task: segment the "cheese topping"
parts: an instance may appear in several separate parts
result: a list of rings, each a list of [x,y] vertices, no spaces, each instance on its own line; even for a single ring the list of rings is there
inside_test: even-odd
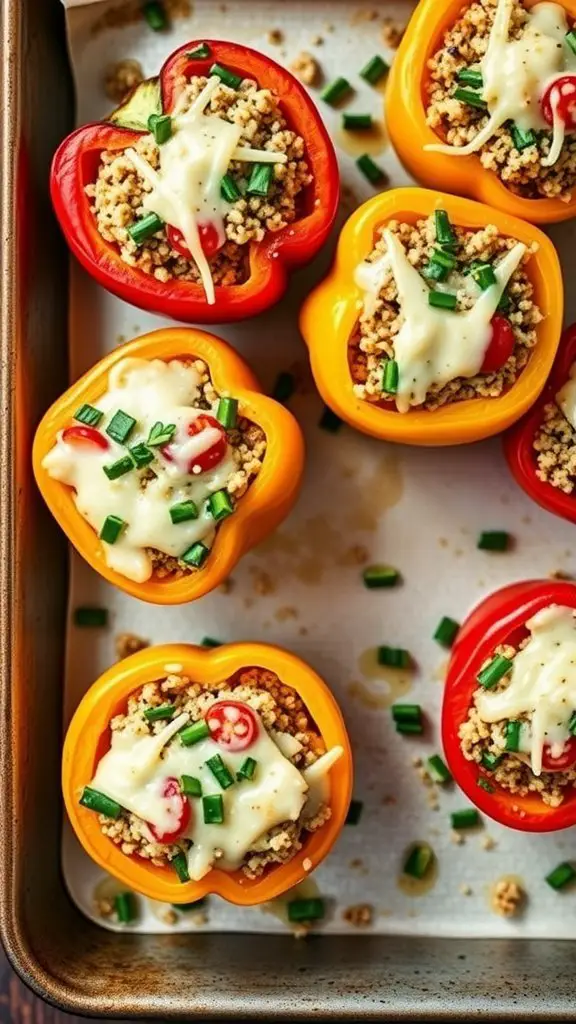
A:
[[[480,717],[485,723],[494,723],[504,719],[514,720],[523,715],[531,716],[530,726],[522,728],[520,749],[530,754],[531,769],[536,776],[542,772],[542,752],[545,745],[550,747],[552,758],[559,757],[570,735],[569,723],[576,706],[576,618],[573,609],[563,606],[551,606],[542,610],[525,623],[531,635],[528,644],[514,656],[509,685],[500,693],[483,692],[478,698],[477,706]]]
[[[239,145],[243,124],[234,124],[214,114],[206,113],[205,109],[214,93],[221,83],[217,76],[212,76],[187,111],[182,112],[182,106],[187,102],[185,92],[181,96],[172,115],[172,133],[169,139],[159,147],[160,170],[155,170],[142,155],[130,147],[125,152],[151,189],[143,197],[143,206],[180,231],[200,274],[208,304],[215,304],[214,286],[209,264],[202,248],[199,230],[201,225],[211,224],[217,229],[220,246],[226,241],[224,218],[230,206],[221,195],[221,183],[232,161],[267,163],[286,163],[285,153],[269,150],[259,150]]]
[[[236,466],[230,444],[223,459],[211,469],[196,475],[189,472],[191,461],[213,446],[223,435],[218,429],[209,427],[192,436],[188,434],[188,426],[207,411],[196,406],[200,396],[200,376],[194,366],[176,360],[170,361],[124,358],[110,370],[108,389],[95,403],[104,416],[97,427],[108,443],[107,450],[91,445],[64,440],[65,431],[60,431],[55,445],[42,461],[50,476],[73,488],[76,508],[98,534],[109,515],[120,517],[127,525],[114,544],[102,543],[106,564],[131,580],[142,582],[150,578],[153,566],[147,547],[178,558],[195,542],[200,541],[210,547],[215,533],[214,521],[205,505],[210,493],[223,489]],[[146,442],[153,426],[158,423],[177,425],[170,445],[173,456],[169,462],[156,447],[154,462],[144,470],[133,469],[114,480],[109,480],[103,469],[127,455],[128,449],[107,435],[104,429],[119,409],[137,420],[128,442],[130,447]],[[191,500],[197,505],[199,518],[173,524],[169,512],[172,505]],[[151,468],[156,476],[143,484],[143,477]]]
[[[568,73],[576,72],[576,55],[565,40],[569,28],[565,11],[560,4],[548,2],[536,3],[527,13],[527,20],[520,39],[510,39],[509,34],[512,11],[517,0],[499,0],[486,52],[479,65],[482,74],[483,86],[478,95],[487,103],[489,120],[470,143],[460,147],[447,144],[428,144],[424,149],[459,156],[466,156],[477,152],[506,121],[513,121],[520,130],[551,130],[542,113],[540,102],[542,96],[556,80]],[[542,166],[552,166],[560,156],[566,131],[575,131],[567,127],[556,111],[558,97],[552,92],[551,101],[554,118],[552,143],[549,155],[541,160]]]
[[[452,275],[447,279],[446,287],[453,291],[459,288],[464,280],[466,289],[473,288],[477,297],[473,307],[467,311],[455,312],[429,306],[430,289],[418,271],[410,263],[402,244],[394,233],[388,229],[382,232],[388,251],[372,263],[364,262],[356,269],[355,282],[364,293],[364,311],[367,316],[373,316],[380,291],[393,275],[396,284],[403,325],[393,339],[394,355],[400,373],[395,403],[399,412],[408,412],[411,406],[422,404],[431,385],[443,385],[458,377],[472,377],[480,371],[492,337],[491,322],[507,284],[527,251],[524,244],[518,242],[494,268],[496,283],[483,291],[469,278]]]
[[[181,838],[189,838],[193,844],[188,852],[188,867],[190,878],[196,881],[204,877],[216,861],[220,868],[231,871],[238,869],[247,853],[273,828],[285,822],[298,821],[305,804],[308,818],[318,806],[329,799],[330,789],[328,774],[332,765],[344,754],[341,747],[334,747],[301,773],[285,756],[279,746],[267,732],[256,712],[250,710],[258,722],[258,734],[248,751],[225,751],[209,737],[191,746],[183,746],[174,735],[190,720],[186,713],[179,715],[155,736],[136,736],[128,730],[112,731],[110,750],[101,758],[91,785],[161,832],[174,830],[174,813],[169,801],[162,797],[166,779],[189,775],[200,780],[203,796],[222,795],[225,818],[222,824],[207,824],[203,821],[202,800],[191,799],[192,816],[189,827]],[[235,783],[223,791],[205,761],[219,753],[234,777],[248,754],[258,762],[253,778]]]
[[[558,392],[556,395],[556,402],[562,412],[572,427],[576,430],[576,362],[571,366],[569,379]]]

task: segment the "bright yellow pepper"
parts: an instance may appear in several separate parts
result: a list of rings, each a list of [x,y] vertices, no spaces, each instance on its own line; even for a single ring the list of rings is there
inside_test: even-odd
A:
[[[572,219],[576,214],[576,187],[570,202],[566,203],[559,199],[527,199],[512,192],[494,172],[483,167],[477,154],[464,157],[428,151],[423,147],[442,141],[436,131],[426,124],[428,61],[441,47],[444,34],[456,23],[466,5],[460,0],[421,0],[410,21],[393,63],[386,91],[386,120],[391,142],[409,173],[424,186],[471,197],[512,215],[534,223],[545,224]],[[576,19],[576,0],[562,0],[562,5],[572,19]],[[539,0],[525,0],[529,8]]]
[[[87,562],[106,579],[122,590],[145,601],[165,605],[189,602],[209,593],[228,577],[241,557],[277,527],[291,509],[297,497],[304,465],[304,445],[301,432],[294,418],[283,406],[262,394],[257,380],[244,360],[225,342],[213,335],[197,329],[178,327],[151,332],[115,349],[73,385],[47,412],[38,427],[33,446],[33,465],[37,483],[46,503],[73,545]],[[154,359],[198,358],[206,362],[217,393],[229,393],[239,400],[240,414],[259,425],[266,435],[267,447],[260,472],[240,499],[235,512],[218,527],[212,549],[204,566],[196,572],[186,573],[177,579],[152,577],[141,583],[131,580],[107,566],[99,536],[75,507],[72,488],[50,477],[42,465],[43,459],[56,442],[57,433],[71,424],[76,410],[84,403],[97,404],[98,398],[107,390],[109,370],[120,360],[127,357]]]
[[[560,266],[554,246],[539,229],[480,203],[418,188],[407,188],[385,192],[366,202],[347,221],[340,235],[335,262],[328,276],[307,298],[301,312],[300,327],[309,349],[312,370],[316,384],[325,402],[338,416],[357,429],[380,439],[416,445],[453,445],[476,441],[501,432],[521,417],[533,404],[543,388],[551,368],[560,338],[563,308],[563,287]],[[447,404],[434,411],[415,409],[403,414],[355,397],[348,358],[349,341],[355,330],[362,304],[362,292],[353,279],[355,270],[374,248],[377,230],[391,220],[414,223],[431,215],[436,208],[446,209],[453,225],[477,230],[493,223],[502,234],[529,245],[537,241],[538,249],[526,266],[526,272],[534,286],[534,299],[545,317],[536,328],[538,339],[528,363],[513,386],[498,398],[480,398]]]
[[[329,853],[345,822],[351,796],[353,770],[350,744],[341,712],[328,687],[312,669],[294,655],[277,647],[254,643],[234,643],[209,651],[192,645],[174,644],[147,648],[114,665],[95,682],[84,697],[72,718],[64,744],[62,771],[63,794],[68,815],[77,836],[90,858],[125,885],[149,898],[174,904],[192,902],[214,892],[235,904],[252,905],[273,899],[302,881]],[[101,830],[97,814],[78,803],[82,790],[92,779],[98,762],[110,746],[110,719],[125,711],[128,697],[147,683],[163,678],[167,673],[167,666],[183,666],[177,670],[194,682],[208,684],[229,679],[241,669],[257,666],[275,673],[284,684],[292,687],[300,696],[324,741],[326,749],[340,745],[345,752],[330,770],[330,819],[318,830],[308,835],[301,850],[287,863],[271,867],[260,878],[250,879],[239,870],[229,873],[214,867],[201,881],[181,883],[172,868],[158,866],[136,855],[126,855]]]

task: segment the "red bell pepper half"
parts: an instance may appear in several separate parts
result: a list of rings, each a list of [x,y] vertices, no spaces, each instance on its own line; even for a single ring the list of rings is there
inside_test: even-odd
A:
[[[137,88],[132,96],[106,121],[89,124],[76,130],[62,142],[54,157],[51,173],[51,194],[56,214],[71,250],[87,271],[105,288],[135,306],[185,322],[204,323],[229,322],[252,317],[275,303],[286,290],[288,270],[311,260],[325,242],[335,218],[339,197],[339,174],[334,148],[314,103],[292,74],[268,57],[240,44],[210,40],[203,42],[210,56],[192,58],[187,54],[203,45],[192,41],[174,52],[163,65],[158,79],[151,79]],[[244,284],[216,287],[216,304],[208,305],[202,284],[173,280],[162,284],[149,274],[125,264],[115,246],[100,237],[84,186],[95,181],[102,150],[120,150],[133,145],[136,135],[146,133],[149,114],[172,111],[181,77],[206,76],[214,62],[235,73],[255,79],[261,87],[274,91],[289,124],[305,141],[305,155],[314,179],[299,198],[301,209],[299,219],[276,233],[268,232],[260,243],[248,243],[249,275]]]
[[[475,762],[466,759],[461,749],[458,733],[461,724],[467,719],[474,693],[479,687],[477,677],[485,662],[490,660],[497,646],[503,644],[518,645],[528,634],[525,624],[536,613],[552,604],[561,605],[576,609],[576,584],[551,580],[520,582],[500,589],[478,604],[461,627],[453,647],[447,673],[442,710],[442,735],[446,759],[456,782],[472,802],[484,813],[500,823],[520,831],[535,832],[555,831],[576,825],[576,790],[567,786],[563,803],[557,808],[549,807],[536,793],[520,796],[498,786],[489,773]],[[491,793],[478,784],[481,778],[493,788]]]
[[[504,436],[504,450],[509,467],[517,483],[535,502],[548,511],[576,524],[576,494],[567,494],[548,482],[540,480],[536,473],[537,465],[533,442],[543,421],[543,409],[549,403],[555,401],[555,396],[560,389],[569,379],[571,366],[576,360],[576,324],[566,329],[563,335],[555,361],[546,387],[538,400],[527,415],[511,428]]]

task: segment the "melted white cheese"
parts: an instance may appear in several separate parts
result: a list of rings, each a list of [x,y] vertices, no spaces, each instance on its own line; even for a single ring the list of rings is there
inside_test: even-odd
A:
[[[200,780],[203,795],[221,794],[223,800],[224,820],[223,824],[206,824],[203,819],[202,799],[191,798],[191,822],[183,838],[189,838],[193,844],[188,853],[188,868],[191,879],[198,881],[217,863],[218,867],[230,871],[236,870],[246,856],[272,828],[285,822],[298,820],[304,808],[309,818],[321,802],[328,801],[330,793],[328,771],[343,753],[342,747],[334,747],[302,773],[284,755],[264,727],[256,712],[252,712],[259,723],[258,735],[247,751],[226,752],[209,737],[192,746],[183,746],[175,735],[188,721],[188,714],[180,715],[156,736],[136,736],[128,730],[112,732],[111,748],[101,759],[90,785],[115,800],[144,821],[155,826],[160,833],[174,829],[173,809],[163,795],[163,787],[167,778],[179,779],[184,773]],[[238,782],[223,791],[205,762],[218,753],[234,776],[248,755],[258,761],[253,779]],[[308,814],[308,800],[313,803]]]
[[[504,123],[511,119],[523,131],[551,129],[542,114],[540,103],[542,95],[554,81],[566,74],[576,71],[576,55],[564,39],[569,29],[565,10],[558,3],[544,2],[536,4],[527,12],[527,22],[520,38],[510,40],[509,35],[512,11],[517,0],[499,0],[497,9],[486,53],[479,65],[484,84],[479,94],[487,103],[489,120],[471,142],[463,146],[453,146],[446,144],[428,144],[425,149],[464,157],[478,151]],[[553,136],[550,152],[541,162],[543,166],[551,166],[557,161],[563,145],[566,128],[562,119],[556,115],[556,103],[552,94],[552,107],[554,115]]]
[[[514,656],[509,685],[500,693],[483,692],[477,699],[477,709],[483,722],[494,723],[504,719],[515,720],[522,715],[531,716],[530,728],[522,730],[521,748],[530,753],[531,767],[534,775],[541,775],[543,746],[551,746],[552,757],[558,757],[570,735],[568,726],[573,713],[576,709],[576,618],[573,609],[563,606],[548,606],[525,623],[531,635],[526,646]]]
[[[367,316],[373,316],[380,291],[392,275],[396,284],[403,325],[393,339],[394,357],[399,367],[399,381],[395,404],[399,412],[407,412],[411,406],[423,404],[431,384],[443,385],[458,377],[472,377],[480,371],[492,334],[491,322],[507,284],[527,251],[525,244],[517,243],[494,269],[497,282],[482,292],[473,282],[466,285],[475,289],[478,298],[471,309],[459,313],[429,306],[430,287],[409,261],[402,244],[394,233],[387,229],[382,233],[388,251],[373,263],[361,263],[355,272],[355,282],[364,293],[364,311]]]
[[[572,364],[570,371],[570,377],[560,390],[556,393],[556,402],[562,412],[572,427],[576,430],[576,362]]]
[[[236,467],[230,445],[223,460],[211,470],[195,475],[188,472],[191,459],[211,447],[222,434],[214,428],[206,429],[192,437],[188,437],[187,426],[206,411],[195,406],[200,396],[200,377],[194,366],[183,362],[124,358],[110,371],[108,390],[93,403],[104,415],[97,428],[108,441],[108,450],[65,441],[61,430],[54,446],[42,461],[48,475],[75,489],[74,500],[79,512],[99,534],[108,515],[117,516],[129,525],[113,545],[102,542],[106,562],[112,569],[137,582],[147,581],[152,573],[152,561],[145,549],[149,547],[175,557],[181,556],[194,542],[201,541],[209,547],[214,537],[214,521],[206,508],[206,500],[210,494],[225,487]],[[177,425],[173,440],[175,459],[169,463],[155,448],[156,458],[146,470],[133,469],[115,480],[109,480],[103,469],[126,455],[128,450],[108,436],[104,429],[119,409],[135,418],[136,424],[128,440],[130,447],[147,440],[150,430],[157,422]],[[195,501],[199,512],[197,519],[173,525],[169,512],[170,506],[188,500]],[[150,468],[158,475],[142,488],[141,476]]]

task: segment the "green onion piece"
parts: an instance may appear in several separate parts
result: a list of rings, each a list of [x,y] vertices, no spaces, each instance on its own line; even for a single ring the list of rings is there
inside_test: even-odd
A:
[[[451,618],[445,616],[440,621],[433,635],[433,639],[446,648],[450,648],[453,644],[458,632],[460,628],[460,624]]]
[[[437,263],[445,269],[452,270],[456,268],[458,264],[458,261],[455,255],[447,250],[436,247],[431,258],[433,263]]]
[[[243,76],[240,76],[231,71],[227,68],[215,62],[209,69],[209,73],[211,76],[215,75],[220,78],[221,82],[228,87],[234,90],[237,90],[243,81]]]
[[[263,164],[258,164],[253,164],[247,187],[247,192],[249,195],[262,196],[267,196],[270,188],[274,172],[273,165],[269,163]]]
[[[222,179],[220,189],[222,198],[229,203],[234,203],[240,198],[242,194],[236,182],[232,176],[227,173]]]
[[[463,68],[458,72],[457,77],[458,82],[464,85],[467,85],[474,89],[480,89],[483,85],[483,79],[481,71],[470,68]]]
[[[483,550],[501,552],[508,550],[510,543],[510,535],[505,531],[485,531],[480,534],[477,543],[477,548]]]
[[[108,610],[104,608],[92,606],[81,606],[74,609],[73,616],[74,625],[79,627],[100,628],[105,627],[108,623]]]
[[[386,175],[383,169],[376,164],[368,154],[362,154],[356,161],[357,167],[371,184],[376,185],[381,183],[386,179]]]
[[[445,247],[455,244],[457,240],[455,233],[449,219],[447,211],[443,209],[436,209],[434,214],[435,224],[435,230],[436,240],[440,246]]]
[[[118,819],[124,810],[121,805],[101,792],[90,787],[85,786],[79,801],[81,805],[89,809],[112,819]]]
[[[128,524],[119,517],[109,514],[106,518],[99,534],[99,538],[104,542],[112,545],[117,541],[121,534]]]
[[[216,754],[206,760],[206,765],[214,776],[223,790],[227,789],[234,784],[234,777],[224,762],[220,754]]]
[[[175,424],[169,424],[165,425],[159,421],[152,426],[147,441],[147,445],[155,447],[167,444],[172,438],[176,430]]]
[[[456,294],[444,292],[430,291],[428,295],[428,302],[430,306],[441,309],[453,311],[456,309],[457,303],[457,298]]]
[[[211,494],[208,500],[208,506],[213,519],[218,522],[233,514],[234,510],[234,506],[230,497],[226,489],[222,489]]]
[[[151,114],[147,122],[148,129],[153,136],[157,144],[161,145],[168,141],[172,134],[172,120],[169,114]]]
[[[224,821],[224,815],[223,800],[221,794],[202,796],[203,810],[203,816],[205,824],[222,824]]]
[[[518,752],[519,748],[521,725],[520,721],[507,721],[505,728],[505,750],[512,752]]]
[[[191,50],[186,52],[186,56],[190,59],[203,59],[208,58],[211,54],[211,50],[207,43],[203,42],[199,44]]]
[[[127,230],[129,235],[136,245],[140,245],[149,238],[158,232],[164,226],[164,222],[155,213],[151,212],[139,220],[128,226]]]
[[[181,791],[185,796],[198,797],[202,796],[202,787],[201,782],[198,778],[183,774],[180,778],[180,787]]]
[[[105,430],[108,435],[120,444],[124,444],[128,439],[136,424],[136,420],[131,416],[119,409],[114,415]]]
[[[354,114],[344,113],[342,119],[342,125],[345,130],[367,130],[372,128],[373,124],[372,114]]]
[[[496,685],[504,676],[510,672],[513,666],[513,662],[509,659],[501,655],[496,655],[493,659],[477,676],[477,680],[485,689],[490,689]]]
[[[135,464],[130,455],[126,455],[110,465],[101,467],[109,480],[114,480],[129,472],[135,468]]]
[[[236,428],[238,411],[238,400],[234,398],[225,397],[227,398],[220,398],[217,410],[217,420],[227,429],[231,429]]]
[[[336,433],[340,428],[342,424],[342,420],[326,405],[318,424],[321,429],[331,433]]]
[[[453,829],[464,829],[474,827],[480,824],[480,816],[476,808],[467,808],[462,810],[453,812],[451,814],[451,825]]]
[[[422,717],[422,709],[420,705],[416,704],[394,704],[391,708],[392,715],[394,722],[420,722]]]
[[[477,786],[484,790],[488,793],[494,793],[494,786],[483,777],[478,777],[477,782]]]
[[[257,761],[251,757],[247,757],[241,765],[236,775],[237,781],[250,780],[253,778],[257,765]]]
[[[136,910],[136,903],[134,894],[128,891],[119,893],[115,896],[114,903],[114,907],[119,923],[126,924],[130,923],[135,920],[137,915]]]
[[[396,732],[403,734],[416,734],[421,735],[424,731],[424,724],[421,722],[396,722],[395,725]]]
[[[307,922],[322,919],[325,915],[325,905],[323,899],[319,897],[314,897],[306,899],[300,899],[289,901],[287,907],[288,920],[292,923]]]
[[[154,453],[143,443],[139,443],[128,450],[135,464],[138,469],[144,468],[154,460]]]
[[[493,267],[489,264],[477,264],[472,270],[471,272],[474,279],[482,290],[485,290],[498,282]]]
[[[187,858],[185,852],[178,852],[172,859],[170,863],[177,875],[180,882],[183,883],[190,881]]]
[[[204,564],[209,554],[209,548],[205,546],[202,542],[196,542],[181,555],[179,559],[187,565],[199,568]]]
[[[565,36],[565,40],[566,44],[570,47],[573,52],[576,53],[576,31],[571,29]]]
[[[177,524],[197,519],[198,517],[198,510],[196,505],[191,499],[174,505],[169,508],[170,517],[173,524]]]
[[[444,784],[452,781],[453,777],[449,769],[442,758],[438,755],[433,755],[428,760],[428,770],[434,780],[439,783]]]
[[[389,394],[396,394],[397,392],[399,381],[399,370],[398,363],[393,359],[388,359],[383,363],[382,380],[382,387],[383,391]]]
[[[74,419],[79,422],[88,426],[97,427],[104,413],[87,403],[79,408],[74,415]]]
[[[568,726],[570,734],[574,736],[576,735],[576,712],[573,712]]]
[[[486,770],[491,772],[496,770],[503,758],[503,755],[498,755],[489,751],[483,751],[481,757],[481,764]]]
[[[418,879],[424,878],[433,863],[434,858],[434,854],[431,848],[428,844],[416,844],[410,851],[404,863],[403,870],[403,874]]]
[[[457,87],[453,94],[453,98],[469,106],[472,106],[483,110],[487,110],[487,104],[478,93],[470,89]]]
[[[150,0],[144,5],[143,12],[144,16],[150,28],[154,31],[160,31],[166,28],[168,23],[165,11],[163,5],[157,0]]]
[[[576,871],[570,863],[564,862],[557,866],[545,879],[549,886],[556,890],[560,890],[576,878]]]
[[[205,635],[201,642],[201,646],[204,647],[213,649],[222,646],[222,641],[216,639]]]
[[[377,648],[377,656],[378,664],[380,665],[402,669],[408,669],[411,665],[411,657],[408,651],[404,649],[390,647],[384,645]]]
[[[285,372],[281,372],[277,378],[272,393],[271,397],[277,401],[283,403],[287,401],[291,397],[295,390],[295,378],[291,373]]]
[[[375,54],[359,72],[360,77],[373,86],[384,77],[389,70],[389,66],[381,56]]]
[[[362,574],[364,585],[369,589],[376,589],[393,587],[400,581],[401,577],[398,570],[389,566],[376,564],[365,568]]]
[[[346,96],[350,94],[352,90],[350,83],[344,77],[338,77],[324,88],[320,95],[322,100],[330,105],[335,106]]]
[[[426,265],[425,265],[422,271],[423,276],[429,280],[438,281],[443,281],[448,277],[449,270],[436,261],[433,260]]]
[[[345,821],[345,825],[357,825],[361,818],[364,805],[362,801],[351,799]]]
[[[537,138],[535,133],[532,129],[524,130],[513,123],[510,126],[510,133],[514,147],[520,152],[526,148],[537,143]]]
[[[145,709],[144,714],[145,719],[149,722],[167,720],[172,718],[176,710],[176,706],[172,704],[166,704]]]
[[[511,305],[511,301],[509,293],[506,287],[503,292],[497,307],[497,312],[507,312]]]
[[[183,728],[178,734],[182,745],[187,746],[192,746],[206,738],[210,735],[210,730],[205,720],[201,719]]]

